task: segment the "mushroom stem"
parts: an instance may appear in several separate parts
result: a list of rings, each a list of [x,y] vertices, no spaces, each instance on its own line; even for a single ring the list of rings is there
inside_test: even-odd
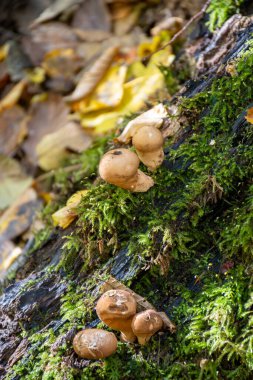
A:
[[[121,335],[120,337],[122,342],[130,343],[134,343],[136,339],[136,337],[132,331],[132,330],[130,331],[121,331]]]

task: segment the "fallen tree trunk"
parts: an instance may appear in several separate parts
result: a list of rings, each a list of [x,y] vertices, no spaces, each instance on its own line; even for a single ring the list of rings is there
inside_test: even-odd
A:
[[[194,79],[187,81],[169,105],[171,116],[162,128],[168,137],[173,124],[177,124],[177,132],[167,144],[165,162],[156,175],[156,186],[146,195],[128,195],[123,205],[127,210],[122,212],[121,199],[123,192],[110,185],[99,185],[92,199],[81,205],[77,225],[61,232],[56,231],[35,250],[30,249],[16,268],[16,281],[5,289],[0,301],[0,378],[21,379],[136,379],[136,370],[140,379],[212,379],[251,379],[253,367],[252,338],[252,255],[253,209],[252,200],[253,128],[245,119],[246,109],[250,107],[253,98],[252,73],[253,62],[252,41],[253,24],[251,18],[234,15],[215,35],[205,34],[189,44],[175,64],[175,72],[182,69],[182,61],[186,67],[188,56],[195,57]],[[72,340],[76,331],[82,327],[96,326],[99,322],[93,309],[102,284],[107,280],[110,275],[128,286],[150,302],[160,311],[165,311],[177,326],[176,335],[167,331],[155,337],[148,347],[121,345],[117,354],[103,362],[92,362],[78,358],[72,348]],[[112,199],[113,216],[108,223],[101,209],[106,199]],[[86,214],[90,207],[101,213],[93,226]]]

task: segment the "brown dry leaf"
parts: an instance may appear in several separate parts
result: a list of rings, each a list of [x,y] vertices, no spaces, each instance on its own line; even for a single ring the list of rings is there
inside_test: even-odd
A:
[[[129,3],[113,3],[110,8],[112,21],[113,20],[116,20],[127,17],[131,12],[132,10],[132,5]]]
[[[143,297],[136,293],[132,290],[120,282],[115,279],[114,277],[110,276],[110,278],[102,285],[101,290],[100,288],[102,294],[103,293],[109,290],[114,289],[119,289],[127,291],[132,294],[135,299],[137,303],[137,310],[138,312],[149,309],[153,309],[153,310],[157,311],[156,308]],[[164,328],[168,328],[171,332],[175,332],[176,331],[176,327],[164,312],[159,312],[159,314],[163,320],[164,324]]]
[[[23,173],[19,164],[16,160],[10,158],[0,154],[0,210],[6,208],[16,200],[31,184],[32,178]]]
[[[45,25],[41,25],[37,27],[33,30],[31,34],[23,37],[22,42],[24,49],[27,55],[28,55],[35,66],[39,66],[43,59],[45,54],[53,50],[58,49],[67,49],[69,48],[76,49],[78,45],[78,40],[76,35],[72,29],[68,26],[62,23],[58,22],[52,22]]]
[[[19,197],[0,217],[0,237],[3,239],[9,240],[13,239],[17,237],[27,230],[32,223],[36,212],[40,208],[41,202],[37,200],[37,195],[35,191],[31,187],[21,194]]]
[[[77,36],[81,41],[94,42],[101,42],[108,39],[113,35],[108,32],[106,32],[102,30],[96,29],[88,29],[84,30],[77,28],[73,29],[73,30]]]
[[[49,171],[47,170],[55,169],[59,167],[62,161],[67,155],[69,150],[76,152],[80,152],[86,149],[90,146],[92,140],[90,136],[84,131],[82,127],[75,123],[70,121],[63,127],[57,131],[53,133],[48,134],[42,138],[40,142],[36,145],[36,151],[38,159],[39,166],[44,170]]]
[[[111,28],[110,15],[108,10],[103,0],[94,0],[90,1],[83,1],[81,5],[77,10],[74,15],[72,21],[71,26],[75,28],[84,29],[82,30],[97,29],[102,30],[106,32],[109,32]]]
[[[2,154],[9,155],[13,153],[17,147],[23,140],[27,133],[27,130],[25,120],[26,115],[24,111],[21,107],[16,105],[10,109],[3,111],[0,115],[0,153]]]
[[[130,32],[137,23],[139,17],[142,10],[145,5],[143,3],[139,3],[141,4],[137,4],[134,8],[132,8],[130,13],[126,16],[115,20],[113,25],[114,33],[118,36],[122,36]]]
[[[247,116],[246,114],[245,118],[249,123],[253,124],[253,106],[251,109],[250,107],[247,111]]]
[[[6,61],[2,61],[4,62],[0,62],[0,90],[2,90],[8,82],[9,80],[9,75],[7,66]]]
[[[31,26],[32,27],[36,26],[37,25],[53,19],[60,15],[63,12],[67,10],[74,5],[80,4],[83,0],[57,0],[54,2],[47,8],[42,12],[38,18],[34,20]]]
[[[68,96],[64,98],[67,102],[74,102],[80,100],[91,93],[95,88],[104,75],[118,51],[118,47],[111,47],[106,50],[103,54],[88,71],[85,72],[73,93]]]
[[[161,31],[167,30],[168,31],[173,35],[177,33],[183,26],[184,21],[182,18],[178,17],[169,17],[165,19],[156,24],[151,30],[151,35],[156,36],[154,35],[158,35]]]
[[[69,109],[63,101],[61,96],[53,94],[50,94],[46,101],[39,102],[32,104],[29,114],[30,119],[27,124],[28,136],[26,140],[23,144],[23,148],[26,154],[29,161],[35,166],[37,165],[37,158],[36,147],[43,137],[49,134],[57,131],[66,125],[68,121],[67,115],[68,117]]]
[[[27,81],[24,79],[23,79],[12,88],[8,93],[0,102],[0,112],[1,112],[12,107],[16,104],[17,104],[22,95],[24,90],[27,85]]]

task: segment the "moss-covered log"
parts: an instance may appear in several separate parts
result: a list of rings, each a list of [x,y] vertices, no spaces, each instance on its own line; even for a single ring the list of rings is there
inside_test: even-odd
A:
[[[82,187],[81,176],[86,177],[90,190],[79,206],[79,216],[76,224],[63,232],[53,230],[37,237],[8,281],[18,279],[6,288],[0,300],[0,371],[2,378],[34,380],[89,379],[163,379],[253,379],[253,287],[252,283],[253,227],[253,128],[245,119],[246,110],[253,104],[253,38],[252,18],[235,15],[213,36],[205,30],[195,47],[195,67],[187,68],[190,45],[180,56],[172,69],[176,73],[184,66],[187,77],[191,71],[193,76],[168,105],[173,115],[165,122],[164,133],[176,122],[178,133],[166,141],[166,161],[153,175],[156,185],[147,193],[135,194],[98,181],[93,182],[100,157],[111,146],[112,136],[99,141],[79,157],[80,171],[72,174],[71,184],[58,174],[57,180],[65,186],[66,193]],[[153,337],[147,346],[119,344],[118,352],[104,361],[90,361],[79,359],[72,349],[72,338],[79,328],[101,325],[94,311],[100,285],[111,275],[121,281],[169,316],[177,324],[177,331],[174,335],[166,331]],[[170,80],[172,73],[164,71]]]

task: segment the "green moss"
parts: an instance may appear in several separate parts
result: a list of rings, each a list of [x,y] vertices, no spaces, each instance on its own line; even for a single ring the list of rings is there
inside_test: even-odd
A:
[[[209,13],[209,17],[208,26],[211,32],[215,31],[216,28],[220,28],[225,22],[226,20],[234,14],[239,13],[240,9],[240,6],[243,4],[244,0],[212,0],[211,3],[208,8],[207,12]]]

